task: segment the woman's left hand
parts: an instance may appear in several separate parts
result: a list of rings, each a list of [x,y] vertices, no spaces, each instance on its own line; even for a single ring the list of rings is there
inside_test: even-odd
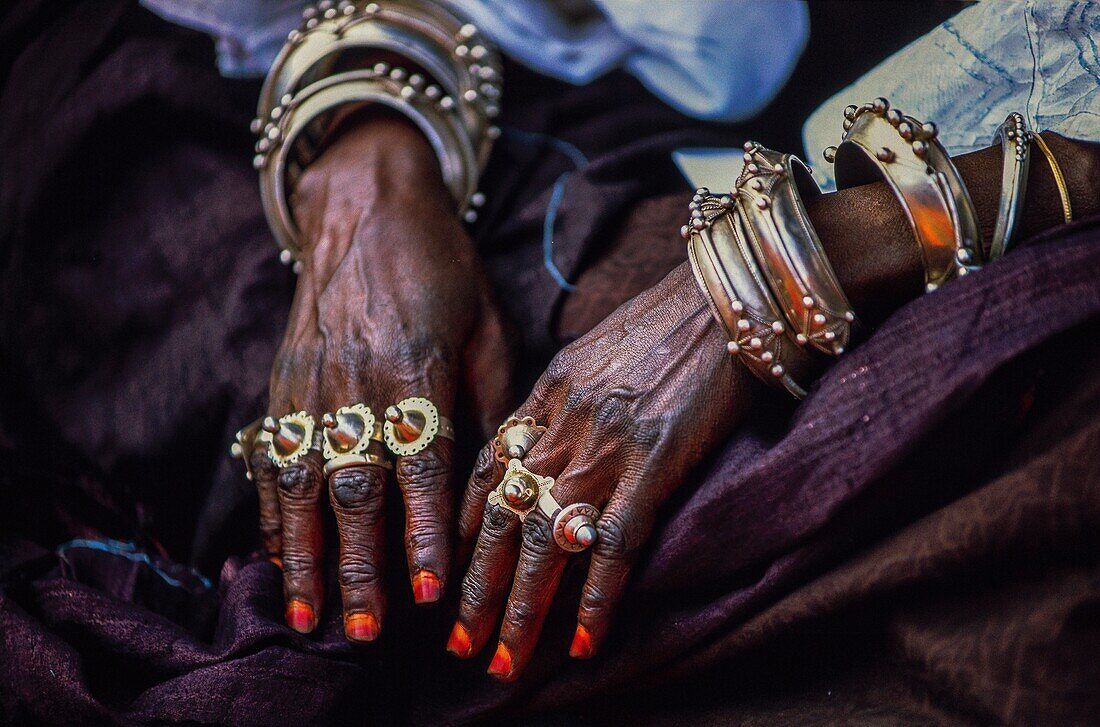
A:
[[[625,304],[591,332],[560,352],[516,415],[529,416],[548,429],[523,460],[524,467],[537,475],[555,477],[552,495],[563,508],[578,501],[593,504],[601,511],[570,654],[581,659],[593,656],[609,629],[613,609],[620,597],[637,554],[653,528],[658,508],[685,479],[691,468],[731,431],[745,407],[749,375],[726,354],[726,341],[685,262],[654,287]],[[459,616],[447,648],[463,659],[481,651],[503,613],[500,641],[488,672],[502,680],[515,680],[529,662],[568,556],[554,541],[551,521],[536,506],[521,524],[515,513],[485,501],[502,477],[491,443],[483,449],[465,495],[460,522],[460,537],[466,545],[477,539],[472,561],[463,583]]]

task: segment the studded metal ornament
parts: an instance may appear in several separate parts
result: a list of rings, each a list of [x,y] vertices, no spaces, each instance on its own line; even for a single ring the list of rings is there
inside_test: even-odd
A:
[[[324,440],[322,453],[327,461],[343,455],[359,455],[366,451],[371,441],[376,424],[376,417],[366,405],[359,403],[353,405],[342,407],[334,413],[325,414],[322,419]]]
[[[809,345],[828,355],[840,356],[847,346],[855,316],[816,233],[809,223],[803,197],[813,199],[821,193],[804,164],[796,157],[768,149],[751,140],[744,144],[746,165],[736,183],[741,201],[747,241],[752,248],[759,266],[785,319],[771,324],[778,334],[789,327],[799,345]],[[754,330],[746,339],[750,343],[758,337]],[[735,338],[739,346],[745,342]]]
[[[383,3],[323,0],[304,9],[300,26],[288,34],[286,43],[269,70],[251,129],[258,135],[253,164],[260,173],[264,211],[280,246],[294,256],[299,252],[298,233],[286,201],[291,186],[283,182],[290,155],[299,166],[311,161],[315,145],[300,142],[303,129],[330,122],[334,105],[381,103],[408,117],[424,132],[439,158],[445,184],[454,197],[461,217],[471,223],[477,219],[477,180],[501,131],[492,120],[500,114],[503,70],[500,56],[484,33],[447,5],[419,0],[393,0]],[[370,69],[346,70],[336,61],[350,51],[370,53],[397,47],[417,72],[379,62]],[[324,89],[335,82],[340,90]]]
[[[303,410],[282,417],[276,421],[273,417],[266,417],[262,425],[263,431],[260,435],[261,441],[268,445],[270,458],[278,467],[285,467],[297,461],[309,451],[313,445],[315,428],[314,419]]]
[[[383,426],[383,433],[385,444],[396,456],[410,456],[423,451],[434,439],[440,431],[440,416],[436,407],[430,400],[422,397],[409,397],[386,409],[386,420]]]
[[[258,438],[262,434],[261,425],[262,420],[258,419],[237,432],[235,436],[235,440],[230,447],[230,454],[233,458],[243,460],[246,470],[246,478],[251,482],[254,478],[251,460],[253,451]]]
[[[600,511],[593,505],[586,503],[575,503],[562,508],[554,518],[552,531],[555,542],[559,547],[568,552],[580,552],[591,546],[599,539],[595,524],[600,515]]]
[[[497,505],[517,515],[521,521],[541,502],[545,503],[544,512],[549,518],[557,508],[557,503],[552,499],[551,491],[555,483],[554,478],[537,475],[524,467],[520,459],[512,459],[509,463],[500,484],[488,495],[487,502],[491,505]]]
[[[545,426],[538,425],[532,416],[521,417],[511,416],[498,429],[494,442],[495,458],[499,461],[506,464],[511,459],[523,459],[547,430]]]
[[[979,269],[985,260],[981,234],[973,204],[966,186],[938,137],[938,129],[934,123],[925,123],[892,107],[886,98],[878,98],[868,104],[844,108],[843,137],[840,146],[825,149],[825,160],[836,165],[834,171],[838,189],[844,189],[884,179],[903,208],[922,252],[926,292],[932,292],[945,283]]]

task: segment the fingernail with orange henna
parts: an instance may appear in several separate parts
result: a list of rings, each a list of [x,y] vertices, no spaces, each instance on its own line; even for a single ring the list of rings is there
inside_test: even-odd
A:
[[[355,613],[347,615],[345,619],[345,633],[348,639],[359,642],[369,642],[373,641],[378,637],[379,631],[379,625],[374,615],[368,612],[362,613]]]
[[[313,608],[302,600],[295,599],[290,601],[287,606],[285,616],[287,624],[295,630],[303,634],[311,632],[315,626],[315,616]]]
[[[468,631],[460,622],[456,622],[449,637],[446,649],[459,658],[466,659],[472,655],[472,643]]]
[[[281,570],[283,569],[283,562],[281,557],[277,556],[269,556],[269,561],[275,565]]]
[[[510,652],[504,643],[499,643],[495,653],[488,668],[487,673],[501,679],[506,679],[510,676],[512,669],[512,660]]]
[[[589,659],[592,655],[592,641],[590,632],[582,625],[578,623],[575,633],[569,652],[571,657],[579,659]]]
[[[441,585],[438,576],[427,570],[419,570],[412,576],[412,586],[415,602],[421,604],[434,602],[440,599]]]

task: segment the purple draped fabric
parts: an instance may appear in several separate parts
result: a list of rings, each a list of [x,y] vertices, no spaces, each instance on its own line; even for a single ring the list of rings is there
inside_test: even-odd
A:
[[[256,86],[218,79],[207,40],[167,26],[124,1],[64,5],[26,2],[4,12],[0,27],[0,301],[0,718],[14,724],[163,724],[461,723],[512,719],[550,724],[580,712],[596,721],[805,723],[830,720],[1084,722],[1100,712],[1100,618],[1100,385],[1093,379],[1100,356],[1100,220],[1089,220],[1049,233],[981,272],[909,304],[834,367],[800,406],[766,395],[750,420],[668,505],[600,658],[582,664],[565,656],[586,559],[571,560],[535,662],[519,683],[503,687],[483,676],[484,662],[458,663],[443,652],[454,600],[419,610],[398,589],[382,640],[366,649],[349,646],[331,609],[310,638],[283,626],[279,570],[256,556],[255,495],[224,451],[236,427],[258,415],[294,278],[275,261],[257,197],[247,125]],[[512,69],[507,123],[554,133],[578,144],[594,161],[567,189],[555,243],[555,261],[571,277],[600,256],[599,244],[637,198],[678,187],[666,153],[677,144],[730,138],[734,130],[693,126],[617,76],[585,89],[563,89]],[[503,144],[492,162],[490,200],[477,240],[524,343],[524,375],[533,377],[559,343],[551,333],[562,295],[541,266],[540,232],[550,183],[569,163],[544,149]],[[667,235],[645,244],[678,245],[672,220]],[[399,562],[389,582],[403,583]]]

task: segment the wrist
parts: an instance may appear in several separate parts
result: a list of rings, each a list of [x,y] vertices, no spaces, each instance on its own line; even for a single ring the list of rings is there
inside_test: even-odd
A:
[[[403,116],[370,108],[350,112],[334,126],[320,155],[303,172],[290,199],[294,216],[300,230],[303,258],[315,257],[324,246],[326,258],[334,252],[340,257],[359,240],[378,237],[369,233],[370,229],[391,223],[399,224],[413,217],[442,219],[455,218],[452,200],[442,180],[437,159],[428,141],[414,124]]]

